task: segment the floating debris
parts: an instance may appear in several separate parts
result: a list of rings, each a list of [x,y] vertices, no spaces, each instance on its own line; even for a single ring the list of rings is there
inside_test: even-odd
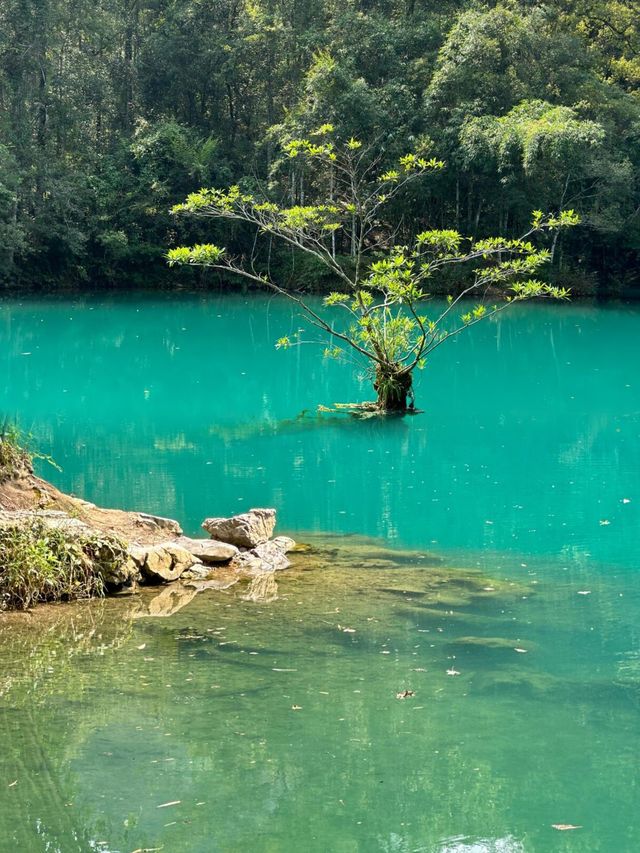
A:
[[[402,699],[409,698],[415,696],[415,691],[408,689],[404,690],[396,693],[396,699]]]

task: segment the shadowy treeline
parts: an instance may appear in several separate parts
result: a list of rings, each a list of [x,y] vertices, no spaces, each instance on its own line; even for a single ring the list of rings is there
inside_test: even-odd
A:
[[[473,0],[204,0],[4,0],[0,7],[0,282],[38,286],[183,281],[187,273],[167,272],[162,254],[179,242],[205,239],[230,245],[239,253],[251,253],[253,235],[238,228],[223,237],[218,224],[203,226],[172,219],[167,210],[193,189],[244,180],[254,189],[260,185],[296,204],[305,201],[305,175],[279,159],[278,140],[332,121],[341,135],[376,141],[392,160],[418,142],[447,163],[447,169],[404,194],[393,210],[403,229],[453,227],[468,235],[517,235],[525,228],[533,209],[576,208],[584,224],[554,244],[551,277],[580,293],[640,295],[638,260],[640,236],[640,0],[503,0],[497,3]],[[318,271],[301,259],[278,255],[283,277],[321,287]]]

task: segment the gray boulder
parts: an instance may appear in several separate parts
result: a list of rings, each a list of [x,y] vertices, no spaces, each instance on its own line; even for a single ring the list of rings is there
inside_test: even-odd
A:
[[[239,553],[233,560],[231,565],[246,573],[253,575],[261,574],[265,572],[273,572],[285,569],[291,565],[285,553],[295,547],[295,542],[287,537],[279,537],[275,539],[258,545],[254,548]]]
[[[140,512],[136,514],[141,523],[151,528],[164,530],[171,534],[180,535],[183,533],[182,529],[178,522],[172,519],[147,513]]]
[[[247,548],[253,548],[268,541],[273,533],[276,521],[276,509],[254,508],[245,513],[228,518],[208,518],[203,521],[202,526],[214,539],[240,547]]]
[[[210,539],[193,539],[186,537],[180,537],[173,543],[185,549],[198,559],[205,563],[222,563],[229,562],[232,558],[238,554],[238,548],[234,545]]]

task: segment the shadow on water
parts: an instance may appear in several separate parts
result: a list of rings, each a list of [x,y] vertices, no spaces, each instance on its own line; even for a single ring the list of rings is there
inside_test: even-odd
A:
[[[305,409],[295,417],[276,420],[266,418],[261,420],[255,419],[242,423],[227,425],[217,423],[210,426],[208,430],[209,435],[220,439],[225,443],[248,440],[254,438],[279,436],[313,432],[317,430],[334,432],[347,435],[354,433],[360,435],[364,433],[371,436],[383,432],[385,437],[406,433],[408,426],[407,418],[411,415],[400,414],[382,415],[364,418],[347,412],[336,414]]]

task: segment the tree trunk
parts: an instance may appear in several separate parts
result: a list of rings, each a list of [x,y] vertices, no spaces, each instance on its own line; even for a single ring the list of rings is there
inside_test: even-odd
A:
[[[403,412],[413,408],[412,374],[405,372],[399,372],[389,369],[378,367],[374,384],[374,389],[377,393],[377,403],[380,410],[387,412]]]

